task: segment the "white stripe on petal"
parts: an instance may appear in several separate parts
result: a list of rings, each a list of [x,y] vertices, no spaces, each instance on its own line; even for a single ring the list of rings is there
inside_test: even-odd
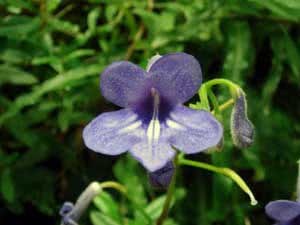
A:
[[[118,131],[118,134],[128,133],[133,131],[140,127],[142,124],[142,122],[141,121],[137,121],[123,128]]]

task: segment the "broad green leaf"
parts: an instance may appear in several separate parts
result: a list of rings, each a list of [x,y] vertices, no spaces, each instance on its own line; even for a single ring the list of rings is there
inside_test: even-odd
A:
[[[118,223],[113,220],[113,219],[106,215],[97,211],[92,211],[90,214],[90,218],[93,225],[119,225],[122,223]]]
[[[145,208],[145,212],[154,220],[156,220],[160,215],[163,209],[163,208],[166,198],[165,194],[164,196],[159,197],[154,200]],[[176,189],[173,196],[170,209],[174,204],[175,202],[181,199],[185,196],[185,190],[183,189]]]
[[[120,159],[116,165],[114,167],[114,173],[117,179],[126,186],[129,198],[136,204],[142,206],[142,205],[146,205],[146,197],[144,188],[142,184],[142,180],[139,174],[137,173],[140,171],[140,167],[137,162],[130,157],[132,156],[127,156],[126,158]]]
[[[1,191],[2,195],[6,201],[10,203],[14,202],[16,197],[15,190],[15,185],[12,176],[11,170],[8,168],[7,168],[2,172],[0,181],[1,185]]]
[[[5,84],[3,83],[8,83],[16,85],[29,85],[37,83],[37,80],[34,75],[31,74],[24,71],[23,71],[17,67],[12,66],[4,64],[0,64],[0,85]]]
[[[119,210],[118,203],[107,193],[103,191],[93,200],[94,204],[101,212],[115,221],[121,223],[121,216]]]

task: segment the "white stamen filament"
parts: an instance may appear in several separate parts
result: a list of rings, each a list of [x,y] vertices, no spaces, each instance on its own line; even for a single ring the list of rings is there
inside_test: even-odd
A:
[[[160,124],[158,116],[159,116],[159,110],[160,98],[159,94],[156,89],[152,88],[151,91],[151,92],[153,99],[153,113],[152,118],[147,129],[148,144],[150,148],[152,145],[157,143],[160,136]]]

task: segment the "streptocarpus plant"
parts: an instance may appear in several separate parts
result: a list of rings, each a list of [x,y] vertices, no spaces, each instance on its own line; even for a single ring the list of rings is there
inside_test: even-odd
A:
[[[150,183],[155,187],[168,188],[167,195],[161,215],[156,221],[156,225],[161,225],[167,216],[175,184],[176,170],[179,165],[186,165],[206,169],[230,177],[250,196],[252,204],[256,204],[256,200],[245,182],[233,171],[227,168],[219,168],[209,164],[185,159],[183,155],[197,153],[221,147],[219,143],[223,142],[223,127],[217,119],[223,110],[234,103],[234,108],[232,114],[231,126],[234,143],[239,147],[247,147],[253,142],[253,127],[247,116],[245,94],[239,86],[225,79],[217,79],[206,82],[201,86],[202,76],[201,68],[197,60],[191,55],[184,53],[173,53],[162,56],[156,55],[149,62],[146,71],[138,66],[126,61],[114,62],[103,71],[100,77],[100,88],[103,96],[108,100],[125,109],[112,112],[102,113],[88,124],[83,130],[83,139],[86,146],[94,151],[109,155],[117,155],[127,151],[146,168],[149,174]],[[61,210],[62,222],[66,224],[76,224],[92,198],[101,192],[103,184],[95,183],[88,187],[79,198],[74,206],[69,203],[65,204]],[[216,97],[210,88],[215,85],[228,85],[233,98],[223,105],[219,105]],[[200,101],[189,108],[182,104],[195,95],[199,91]],[[124,192],[124,188],[113,182],[107,182],[106,187],[116,188]],[[210,101],[214,107],[211,111]]]

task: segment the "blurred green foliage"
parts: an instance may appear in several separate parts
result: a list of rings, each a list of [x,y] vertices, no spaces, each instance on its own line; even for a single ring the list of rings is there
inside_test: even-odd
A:
[[[241,85],[248,95],[249,116],[256,128],[255,143],[253,147],[240,151],[232,146],[228,129],[230,111],[226,112],[224,123],[226,134],[224,152],[209,155],[201,154],[192,157],[204,161],[211,161],[214,165],[231,167],[246,179],[259,201],[259,206],[251,207],[246,196],[227,178],[191,168],[182,168],[179,175],[178,201],[174,205],[169,220],[164,224],[213,225],[264,225],[268,223],[263,208],[269,200],[294,197],[297,168],[296,160],[300,157],[300,89],[300,0],[181,0],[177,1],[105,0],[0,0],[0,133],[1,137],[0,146],[0,221],[6,224],[59,223],[58,212],[61,203],[66,200],[74,200],[89,182],[96,180],[116,179],[125,184],[132,193],[133,202],[147,211],[155,218],[160,207],[161,193],[154,192],[148,185],[146,171],[124,156],[110,157],[87,151],[82,142],[81,133],[85,124],[100,112],[113,110],[114,106],[104,100],[99,93],[98,77],[103,68],[115,60],[128,59],[145,67],[149,58],[157,52],[161,54],[183,50],[198,58],[203,68],[204,80],[219,77],[228,78]],[[120,224],[120,216],[127,215],[129,222],[139,216],[134,206],[123,201],[121,196],[106,194],[96,198],[89,218],[83,223],[96,225],[109,224]],[[217,89],[219,100],[224,102],[228,96],[224,89]]]

